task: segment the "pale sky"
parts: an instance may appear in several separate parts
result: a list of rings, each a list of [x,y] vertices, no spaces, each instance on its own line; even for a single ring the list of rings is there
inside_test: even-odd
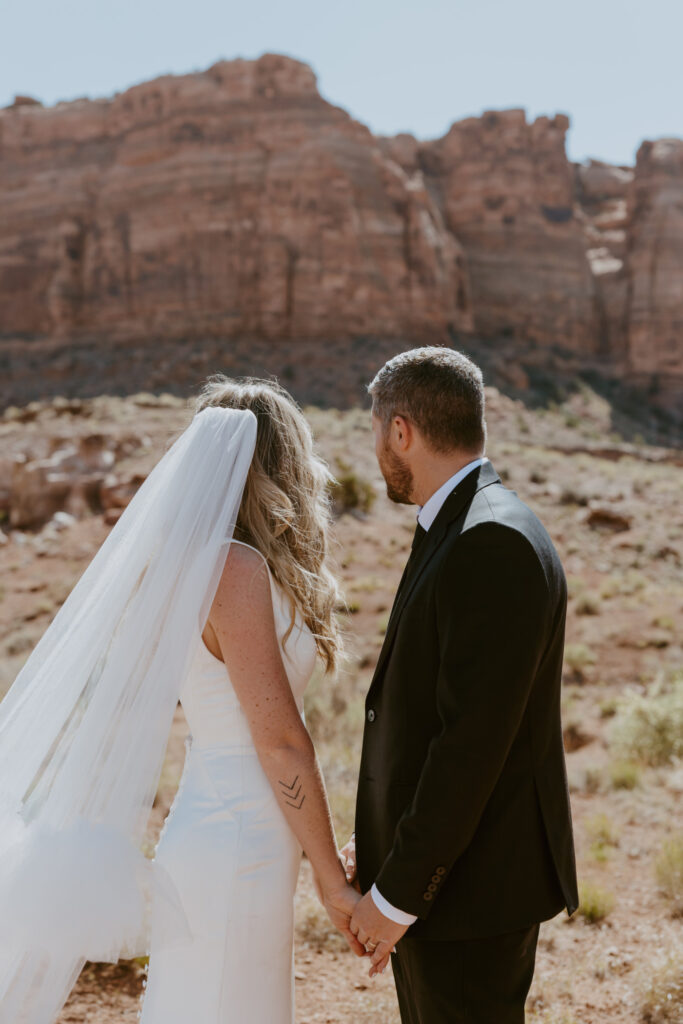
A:
[[[381,135],[408,130],[422,140],[443,135],[453,121],[490,109],[525,107],[528,117],[561,112],[569,114],[568,156],[577,161],[590,157],[631,164],[640,141],[665,136],[683,137],[683,3],[679,0],[481,0],[289,0],[190,0],[30,0],[0,0],[0,106],[10,103],[15,93],[29,94],[49,105],[61,99],[107,96],[160,74],[203,70],[219,59],[254,58],[265,52],[285,53],[312,65],[321,94]]]

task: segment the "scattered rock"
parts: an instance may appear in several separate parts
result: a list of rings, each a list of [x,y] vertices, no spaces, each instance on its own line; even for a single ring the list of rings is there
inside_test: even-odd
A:
[[[595,737],[584,731],[578,723],[568,723],[564,728],[563,732],[564,750],[568,753],[578,750],[594,741]]]
[[[100,484],[99,497],[102,508],[107,515],[113,510],[123,510],[128,504],[145,479],[145,474],[139,473],[134,473],[125,478],[119,478],[115,473],[109,473]],[[110,522],[111,517],[105,521]]]
[[[605,506],[591,505],[582,517],[584,522],[593,529],[617,532],[630,530],[632,522],[632,517],[628,513]]]

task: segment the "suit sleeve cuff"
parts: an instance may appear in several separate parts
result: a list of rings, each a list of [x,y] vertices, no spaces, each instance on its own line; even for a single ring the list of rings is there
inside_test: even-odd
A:
[[[377,888],[373,883],[371,890],[371,897],[377,908],[383,915],[399,925],[410,925],[417,920],[416,915],[410,914],[395,907],[386,900],[381,894]]]

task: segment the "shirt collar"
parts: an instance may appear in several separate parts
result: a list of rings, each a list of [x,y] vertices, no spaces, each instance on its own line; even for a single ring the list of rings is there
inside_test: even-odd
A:
[[[425,530],[429,530],[447,497],[468,473],[489,460],[484,456],[475,459],[461,468],[436,491],[430,497],[419,510],[417,517],[418,522]]]

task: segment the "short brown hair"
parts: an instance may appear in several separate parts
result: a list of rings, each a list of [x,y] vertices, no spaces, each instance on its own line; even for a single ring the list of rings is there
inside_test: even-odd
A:
[[[480,368],[462,353],[443,347],[430,346],[413,349],[395,356],[382,367],[368,387],[373,400],[373,412],[383,423],[386,430],[396,414],[412,422],[436,451],[446,452],[458,449],[475,453],[482,452],[486,442],[485,401],[483,380]]]

